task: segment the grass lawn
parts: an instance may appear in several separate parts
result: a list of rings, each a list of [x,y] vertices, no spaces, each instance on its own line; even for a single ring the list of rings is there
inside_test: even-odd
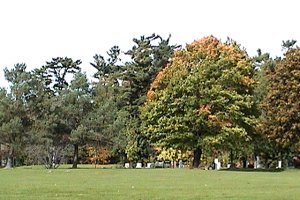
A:
[[[26,200],[27,199],[114,199],[197,199],[260,199],[274,200],[277,199],[300,199],[300,170],[288,170],[281,172],[252,172],[230,171],[212,171],[181,169],[90,169],[82,167],[78,169],[61,168],[54,170],[46,170],[41,167],[25,168],[17,168],[10,170],[0,169],[0,198],[5,200],[14,199]]]

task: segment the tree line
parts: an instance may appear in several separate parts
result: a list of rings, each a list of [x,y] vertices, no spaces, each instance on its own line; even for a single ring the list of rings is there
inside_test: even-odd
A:
[[[204,158],[227,155],[230,163],[243,157],[260,155],[267,162],[286,158],[299,152],[299,115],[300,49],[295,47],[296,40],[284,41],[282,46],[285,52],[283,57],[271,58],[269,54],[258,51],[256,56],[250,57],[240,45],[231,39],[223,42],[212,36],[205,37],[184,47],[170,43],[170,37],[164,38],[156,34],[132,39],[134,44],[130,50],[123,52],[118,46],[114,46],[108,51],[106,56],[96,54],[89,66],[97,70],[91,81],[81,69],[81,61],[65,57],[53,58],[43,66],[28,72],[26,64],[16,64],[12,69],[4,68],[5,79],[9,82],[9,89],[0,88],[0,140],[1,148],[0,159],[8,168],[18,165],[44,164],[48,168],[56,168],[61,163],[71,163],[74,169],[80,162],[96,162],[131,163],[152,161],[163,151],[175,152],[172,159],[178,159],[178,152],[185,152],[187,160],[191,161],[191,166],[198,168]],[[123,54],[130,58],[126,62],[119,59]]]

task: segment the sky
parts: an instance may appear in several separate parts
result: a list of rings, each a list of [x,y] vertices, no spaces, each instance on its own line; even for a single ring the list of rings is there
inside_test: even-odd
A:
[[[6,67],[10,69],[17,63],[26,63],[28,70],[39,68],[54,57],[70,57],[75,60],[82,59],[81,67],[89,76],[94,72],[89,63],[93,61],[93,55],[98,54],[104,55],[112,46],[117,45],[124,51],[129,50],[133,44],[132,39],[144,35],[148,36],[155,32],[165,38],[171,33],[171,43],[184,45],[206,36],[212,35],[224,41],[229,37],[235,40],[245,48],[250,56],[255,55],[257,49],[261,48],[263,52],[269,52],[273,57],[282,55],[281,46],[283,40],[294,39],[300,41],[300,30],[299,26],[300,12],[300,2],[296,0],[190,0],[175,0],[171,1],[165,0],[116,0],[1,0],[0,5],[0,87],[7,87],[7,83],[4,78],[3,69]]]

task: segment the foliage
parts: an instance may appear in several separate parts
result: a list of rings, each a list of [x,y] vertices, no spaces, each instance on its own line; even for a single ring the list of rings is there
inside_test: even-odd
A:
[[[107,54],[109,57],[107,60],[102,56],[98,54],[97,54],[92,58],[94,58],[94,62],[93,63],[89,63],[98,71],[94,74],[94,77],[104,82],[112,81],[113,83],[117,83],[117,76],[111,76],[115,74],[120,71],[120,66],[117,65],[117,62],[120,61],[119,54],[120,56],[120,48],[117,46],[113,46],[107,53]]]
[[[286,52],[285,57],[281,60],[277,60],[275,70],[273,71],[268,71],[267,77],[269,82],[267,89],[267,94],[263,100],[261,106],[263,113],[263,119],[260,129],[274,145],[274,147],[277,153],[285,154],[288,152],[294,152],[295,145],[299,142],[300,119],[299,112],[299,103],[300,93],[299,89],[300,79],[300,70],[299,66],[300,60],[300,49],[298,48],[291,48]]]
[[[16,64],[13,69],[9,70],[6,67],[4,71],[6,80],[10,82],[10,88],[9,92],[4,89],[0,89],[0,143],[5,144],[9,149],[7,157],[7,168],[13,167],[13,159],[19,156],[25,144],[26,139],[30,130],[31,122],[28,110],[29,110],[28,105],[30,101],[31,91],[30,73],[26,71],[26,64]]]
[[[33,80],[36,84],[33,88],[34,93],[33,100],[33,104],[31,106],[34,122],[32,132],[34,137],[32,141],[45,146],[44,150],[40,149],[46,166],[50,168],[56,165],[58,161],[60,161],[62,156],[62,152],[70,141],[70,135],[73,128],[77,128],[78,124],[74,122],[80,119],[80,117],[84,117],[82,109],[76,109],[77,103],[86,98],[86,96],[82,96],[79,101],[76,101],[76,95],[83,95],[77,93],[84,93],[88,85],[84,83],[84,75],[80,76],[78,72],[69,88],[69,81],[75,73],[80,71],[81,60],[74,61],[70,58],[64,57],[66,58],[57,57],[59,58],[53,58],[51,62],[46,62],[46,65],[33,71]],[[82,88],[78,88],[80,84],[83,84]],[[78,116],[74,117],[75,112]]]
[[[0,143],[8,148],[0,153],[2,158],[8,160],[7,167],[12,167],[13,164],[37,164],[43,162],[49,168],[59,164],[68,148],[73,146],[73,168],[79,163],[82,148],[87,145],[96,149],[105,146],[109,153],[111,162],[145,162],[154,157],[156,148],[163,148],[164,156],[172,155],[178,151],[193,152],[194,158],[194,166],[198,166],[202,152],[208,157],[219,151],[231,157],[244,157],[248,154],[261,155],[267,160],[289,155],[299,152],[298,102],[299,94],[298,88],[299,80],[299,48],[295,46],[296,40],[283,41],[284,58],[271,58],[268,53],[263,53],[259,49],[257,56],[251,59],[243,49],[234,41],[222,42],[212,36],[196,41],[182,49],[177,45],[170,44],[170,36],[165,39],[156,34],[133,39],[133,47],[124,53],[118,46],[113,46],[107,53],[107,58],[98,54],[93,57],[92,67],[96,69],[93,82],[89,81],[87,75],[81,72],[81,61],[65,57],[53,58],[43,66],[28,72],[26,64],[16,64],[12,69],[4,68],[5,79],[9,82],[9,89],[0,88]],[[124,56],[130,57],[124,63],[120,58]],[[71,153],[66,158],[70,161]],[[261,104],[261,109],[256,108]]]
[[[66,126],[70,133],[70,141],[74,146],[73,168],[77,168],[78,158],[78,146],[86,143],[89,138],[89,133],[87,128],[85,125],[85,119],[88,115],[93,109],[91,93],[89,88],[89,84],[86,75],[80,72],[75,74],[71,82],[70,87],[67,88],[65,92],[61,93],[63,97],[64,104],[65,106],[61,109],[64,114]]]
[[[257,51],[257,55],[252,59],[254,59],[255,69],[255,74],[254,79],[256,80],[257,84],[254,91],[255,103],[258,108],[265,97],[267,95],[268,91],[269,80],[267,76],[268,73],[275,70],[276,60],[272,58],[271,58],[269,53],[263,53],[259,48]],[[260,123],[265,120],[261,109],[257,109],[258,114],[259,118],[257,126],[257,134],[251,139],[253,139],[254,149],[254,155],[256,156],[258,155],[265,160],[267,160],[270,158],[274,159],[275,158],[274,154],[276,154],[273,142],[271,142],[267,139],[266,135],[261,132],[260,127]]]
[[[147,159],[150,153],[150,148],[146,137],[140,132],[140,124],[141,124],[139,107],[143,105],[144,102],[151,83],[159,71],[166,66],[174,52],[179,46],[169,44],[170,36],[166,39],[164,39],[158,35],[154,34],[148,37],[142,36],[138,39],[134,38],[133,40],[135,44],[132,49],[126,52],[127,55],[131,56],[132,61],[125,64],[124,68],[125,70],[121,78],[124,83],[125,92],[122,100],[129,103],[124,107],[129,114],[129,122],[126,127],[126,133],[128,140],[126,151],[128,160],[133,161]]]
[[[211,36],[209,36],[186,46],[186,49],[176,52],[171,64],[159,73],[152,85],[148,93],[148,98],[142,112],[145,132],[153,142],[157,145],[165,147],[171,147],[194,151],[199,156],[193,160],[200,160],[199,152],[195,151],[205,145],[216,145],[225,146],[230,149],[237,148],[242,148],[245,143],[251,139],[251,135],[254,131],[255,117],[253,111],[254,104],[253,95],[253,90],[255,82],[253,78],[254,69],[252,64],[245,51],[241,50],[239,46],[234,42],[230,41],[223,43]],[[195,162],[193,166],[197,167],[199,163]]]
[[[288,49],[293,47],[297,42],[296,40],[285,40],[287,41],[282,41],[282,48],[284,49]]]
[[[115,136],[121,130],[116,130],[114,124],[118,117],[118,109],[117,105],[116,94],[114,93],[115,89],[109,85],[97,84],[93,91],[94,93],[93,101],[94,107],[93,112],[91,112],[86,121],[86,125],[93,133],[92,140],[97,144],[106,146],[107,145],[112,144],[112,141]]]
[[[170,161],[174,161],[185,160],[185,161],[189,159],[191,152],[188,151],[178,150],[171,148],[166,149],[165,147],[157,152],[159,154],[156,156],[157,160]]]
[[[254,92],[256,103],[259,104],[266,94],[267,92],[267,87],[268,83],[267,74],[268,71],[273,71],[275,68],[275,60],[271,58],[269,54],[267,53],[262,53],[260,49],[257,50],[257,54],[254,58],[255,70],[255,77],[254,77],[258,84],[257,85],[255,88]]]
[[[52,58],[52,60],[45,63],[47,64],[43,66],[38,70],[37,71],[43,79],[45,84],[45,86],[48,90],[52,90],[54,92],[62,91],[61,90],[69,85],[68,80],[67,82],[68,75],[73,74],[81,70],[79,66],[82,62],[79,60],[74,61],[70,58],[66,57],[65,58],[59,57],[56,58]]]
[[[103,147],[98,148],[98,149],[94,147],[89,147],[87,148],[89,157],[87,158],[89,159],[91,163],[95,164],[95,168],[97,164],[107,164],[109,161],[110,155],[109,150],[105,147],[101,146]]]

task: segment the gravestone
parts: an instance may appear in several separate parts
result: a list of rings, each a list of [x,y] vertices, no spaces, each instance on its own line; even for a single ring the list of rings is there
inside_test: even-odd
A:
[[[125,163],[124,167],[126,168],[130,168],[130,164],[129,163]]]
[[[182,160],[180,160],[179,163],[179,168],[184,168],[184,166]]]
[[[138,162],[136,165],[136,168],[142,168],[142,163]]]
[[[278,161],[278,167],[277,168],[281,169],[282,167],[282,161]]]
[[[215,161],[214,162],[215,170],[220,170],[221,166],[221,163],[219,162],[217,158],[213,160]]]
[[[147,163],[146,169],[147,168],[154,168],[154,163]]]

